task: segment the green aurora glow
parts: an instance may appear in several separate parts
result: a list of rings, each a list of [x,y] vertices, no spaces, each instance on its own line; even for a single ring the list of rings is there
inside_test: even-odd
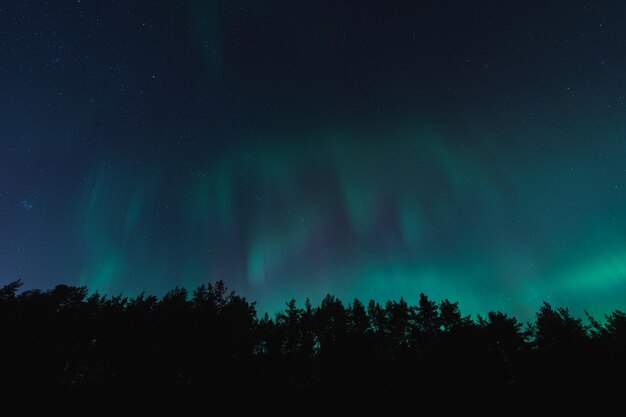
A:
[[[435,297],[459,299],[468,311],[480,312],[487,306],[528,316],[544,299],[562,305],[584,306],[592,311],[620,305],[624,289],[626,218],[620,212],[625,201],[620,182],[584,181],[588,176],[625,177],[620,162],[626,154],[618,139],[604,157],[594,152],[595,144],[562,159],[560,164],[548,156],[531,162],[515,149],[498,148],[499,159],[485,161],[482,150],[469,149],[432,131],[408,128],[374,137],[344,133],[312,133],[308,138],[243,140],[217,157],[202,161],[163,194],[170,180],[167,173],[150,177],[160,164],[144,164],[145,168],[102,168],[86,185],[78,226],[89,245],[81,283],[105,292],[139,291],[149,287],[161,291],[175,284],[194,286],[206,280],[223,279],[259,299],[260,309],[278,310],[289,297],[319,299],[329,291],[343,298],[384,299],[404,297],[413,302],[421,290]],[[606,158],[604,173],[591,172],[587,159]],[[176,244],[157,232],[164,221]],[[612,143],[609,138],[603,141],[603,149]]]

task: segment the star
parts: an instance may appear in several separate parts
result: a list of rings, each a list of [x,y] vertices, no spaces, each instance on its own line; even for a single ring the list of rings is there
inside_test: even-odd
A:
[[[19,206],[23,209],[29,211],[33,209],[34,208],[34,204],[30,201],[28,200],[20,200],[18,203]]]

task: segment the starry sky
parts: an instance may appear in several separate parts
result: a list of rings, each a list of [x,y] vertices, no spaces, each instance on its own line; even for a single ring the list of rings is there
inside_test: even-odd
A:
[[[420,292],[457,301],[468,314],[500,309],[527,320],[543,301],[597,314],[626,306],[626,4],[622,1],[391,1],[181,0],[176,1],[66,0],[5,0],[0,5],[0,284],[22,278],[26,288],[48,288],[59,283],[81,285],[110,294],[162,293],[177,285],[190,288],[222,278],[234,290],[258,301],[260,311],[276,311],[290,298],[319,300],[328,292],[343,298],[416,300]]]

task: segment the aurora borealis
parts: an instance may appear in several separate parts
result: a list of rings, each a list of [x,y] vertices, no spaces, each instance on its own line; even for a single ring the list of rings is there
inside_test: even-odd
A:
[[[543,301],[600,314],[626,305],[626,274],[626,5],[621,2],[452,2],[318,1],[314,2],[231,0],[135,2],[8,1],[0,10],[0,284],[22,278],[27,287],[48,287],[64,281],[110,294],[161,293],[177,285],[191,288],[217,279],[258,302],[259,311],[275,311],[291,298],[318,300],[329,292],[343,299],[416,299],[421,291],[436,299],[458,300],[468,314],[496,308],[527,319]]]

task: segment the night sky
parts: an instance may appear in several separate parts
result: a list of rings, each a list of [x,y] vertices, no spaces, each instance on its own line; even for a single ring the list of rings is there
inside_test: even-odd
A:
[[[457,301],[468,314],[500,309],[527,320],[543,301],[600,314],[626,305],[626,3],[622,1],[354,1],[330,0],[28,1],[4,0],[0,5],[0,285],[21,278],[27,288],[48,288],[59,283],[81,285],[110,294],[162,293],[178,285],[191,288],[220,278],[238,292],[258,301],[258,310],[274,312],[291,298],[319,300],[328,292],[345,299],[417,299],[420,292]]]

